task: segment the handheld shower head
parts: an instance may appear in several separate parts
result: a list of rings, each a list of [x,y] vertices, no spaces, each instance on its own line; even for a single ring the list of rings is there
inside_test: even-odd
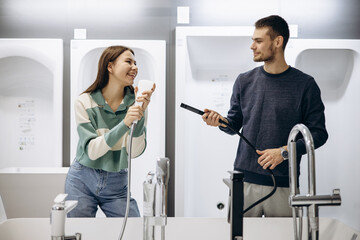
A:
[[[147,91],[152,89],[155,83],[153,81],[147,80],[140,80],[138,84],[138,91],[136,97],[141,96],[144,91]],[[141,102],[136,101],[135,104],[137,106],[141,106],[144,104]],[[133,124],[137,124],[138,121],[136,120],[134,120]]]

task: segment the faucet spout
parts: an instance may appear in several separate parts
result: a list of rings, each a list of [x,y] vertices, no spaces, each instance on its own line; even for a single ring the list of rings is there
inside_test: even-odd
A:
[[[302,213],[302,207],[307,207],[308,233],[308,239],[315,240],[319,240],[319,214],[318,207],[320,206],[341,205],[340,189],[334,189],[332,195],[316,195],[315,160],[315,149],[312,136],[308,128],[302,124],[297,124],[292,129],[289,135],[288,141],[289,161],[289,176],[290,192],[289,201],[290,205],[293,209],[294,226],[295,240],[301,239],[302,223],[302,219],[300,219],[299,233],[297,230],[296,215],[297,210]],[[302,133],[308,157],[308,194],[304,196],[297,194],[297,167],[296,140],[298,133]]]
[[[65,240],[69,239],[74,240],[81,240],[81,234],[79,233],[74,234],[76,235],[70,236],[65,236],[65,224],[66,214],[71,211],[71,210],[77,206],[78,201],[65,201],[67,194],[58,194],[54,200],[54,205],[52,206],[51,213],[50,221],[51,223],[51,239],[54,240]]]
[[[311,134],[309,130],[304,124],[298,124],[294,126],[289,135],[288,142],[289,157],[290,179],[290,185],[291,195],[296,195],[297,179],[297,167],[296,144],[296,137],[300,132],[303,136],[306,147],[308,158],[308,192],[310,196],[316,195],[316,191],[315,168],[315,149],[313,139]]]

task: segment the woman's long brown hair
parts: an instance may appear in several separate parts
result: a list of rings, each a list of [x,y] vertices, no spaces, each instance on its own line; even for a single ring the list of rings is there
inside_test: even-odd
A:
[[[114,62],[120,55],[126,51],[130,51],[133,55],[135,55],[133,50],[127,47],[123,46],[111,46],[107,48],[106,48],[102,54],[99,60],[98,66],[98,70],[96,80],[82,93],[91,93],[106,86],[109,80],[109,76],[108,67],[109,62]],[[134,90],[133,86],[129,86],[132,92],[134,92]]]

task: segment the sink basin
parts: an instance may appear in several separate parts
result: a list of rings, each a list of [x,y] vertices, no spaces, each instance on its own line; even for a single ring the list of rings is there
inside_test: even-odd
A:
[[[225,240],[230,239],[230,227],[225,218],[168,218],[168,223],[166,229],[166,240],[196,240],[200,239],[215,240]],[[66,235],[74,235],[75,232],[80,232],[84,240],[97,240],[101,239],[114,240],[118,239],[123,219],[119,218],[72,218],[66,220]],[[292,218],[244,218],[244,239],[249,240],[267,239],[286,240],[293,239],[293,235]],[[13,240],[27,239],[46,240],[50,240],[50,225],[49,218],[21,218],[17,219],[10,219],[0,224],[0,239]],[[360,232],[351,228],[336,220],[327,218],[320,218],[320,240],[334,240],[345,239],[360,240]],[[142,218],[129,218],[126,227],[123,240],[133,240],[142,239]],[[160,229],[158,226],[156,235],[160,236]]]

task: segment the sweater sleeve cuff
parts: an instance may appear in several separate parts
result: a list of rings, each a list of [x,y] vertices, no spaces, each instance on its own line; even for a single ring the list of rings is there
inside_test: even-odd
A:
[[[145,130],[145,117],[142,117],[138,122],[134,131],[133,136],[136,137],[141,136]]]
[[[228,128],[229,127],[224,127],[220,125],[219,128],[220,130],[226,133],[230,134],[234,134],[236,133],[232,132],[233,131]],[[229,124],[230,126],[231,124],[230,122],[229,119],[225,118],[228,120]]]
[[[302,155],[306,154],[306,147],[303,139],[300,139],[296,141],[296,151],[297,155]]]
[[[111,129],[109,132],[105,133],[105,140],[107,144],[109,147],[113,147],[119,140],[129,129],[122,120],[118,125]]]

